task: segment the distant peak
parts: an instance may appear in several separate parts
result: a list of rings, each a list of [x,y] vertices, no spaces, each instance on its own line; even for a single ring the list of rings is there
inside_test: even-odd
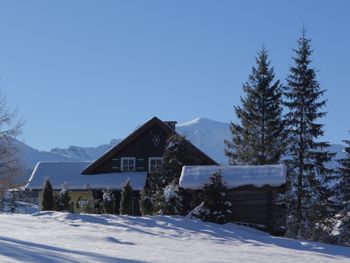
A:
[[[196,125],[206,123],[216,123],[216,121],[203,117],[198,117],[194,119],[186,122],[180,123],[175,126],[179,127],[189,126]]]

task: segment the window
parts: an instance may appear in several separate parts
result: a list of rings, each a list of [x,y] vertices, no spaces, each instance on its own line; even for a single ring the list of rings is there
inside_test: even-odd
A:
[[[149,160],[148,169],[149,173],[153,173],[157,171],[161,168],[163,163],[163,159],[160,157],[150,157]]]
[[[126,171],[124,172],[131,171],[135,171],[135,158],[131,157],[122,157],[121,160],[121,171]]]

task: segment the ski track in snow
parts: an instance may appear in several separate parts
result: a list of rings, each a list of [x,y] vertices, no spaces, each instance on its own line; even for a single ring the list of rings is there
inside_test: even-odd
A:
[[[106,215],[72,214],[56,212],[40,212],[32,215],[10,214],[0,214],[0,222],[1,226],[0,235],[0,262],[34,262],[38,263],[47,262],[66,262],[70,263],[93,262],[270,262],[294,262],[350,262],[350,248],[319,243],[294,240],[278,237],[273,237],[265,233],[252,229],[232,224],[220,225],[202,222],[181,217],[169,217],[165,216],[153,217],[137,217]]]

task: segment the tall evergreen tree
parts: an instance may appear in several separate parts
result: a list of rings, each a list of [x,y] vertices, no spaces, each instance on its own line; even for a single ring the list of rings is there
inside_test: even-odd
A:
[[[53,210],[53,202],[54,204],[53,191],[52,186],[48,178],[46,178],[44,182],[42,197],[42,209],[43,211],[48,210]]]
[[[339,185],[339,189],[342,205],[345,209],[349,209],[350,211],[350,140],[346,140],[342,141],[346,144],[346,146],[344,150],[346,155],[345,158],[338,160],[339,164],[340,164],[339,171],[340,176]]]
[[[187,195],[185,190],[177,186],[178,185],[183,165],[200,165],[202,162],[193,151],[193,147],[190,147],[189,143],[184,137],[177,134],[174,134],[167,139],[166,146],[163,156],[163,165],[158,171],[149,177],[148,184],[149,189],[148,193],[153,202],[156,214],[161,210],[163,213],[168,214],[175,214],[174,213],[183,215],[187,213],[190,209]],[[171,198],[171,203],[164,195],[164,188],[172,184],[177,189],[174,198]]]
[[[256,60],[256,67],[253,67],[248,81],[242,86],[246,96],[241,98],[242,106],[235,107],[235,112],[240,123],[231,123],[230,128],[232,133],[232,137],[231,141],[225,140],[226,147],[225,153],[229,158],[231,164],[252,164],[256,165],[273,164],[278,163],[283,152],[284,148],[284,129],[282,113],[282,89],[279,80],[275,81],[274,69],[270,66],[270,62],[268,58],[268,53],[265,48],[261,49]]]
[[[287,163],[288,165],[288,172],[289,194],[290,201],[288,205],[289,215],[289,219],[288,223],[290,235],[307,238],[311,238],[311,231],[315,226],[318,220],[322,219],[327,213],[327,201],[330,193],[326,184],[330,181],[332,171],[325,166],[326,162],[330,161],[334,154],[327,151],[330,143],[319,141],[324,133],[323,128],[323,124],[319,124],[318,120],[327,114],[321,110],[326,104],[326,100],[322,100],[325,90],[321,90],[319,84],[316,79],[316,70],[310,67],[312,51],[310,45],[311,40],[306,38],[304,28],[298,43],[298,47],[295,51],[294,64],[290,69],[290,72],[287,78],[287,84],[283,91],[286,98],[285,104],[290,111],[285,115],[288,135],[288,155],[290,158]]]

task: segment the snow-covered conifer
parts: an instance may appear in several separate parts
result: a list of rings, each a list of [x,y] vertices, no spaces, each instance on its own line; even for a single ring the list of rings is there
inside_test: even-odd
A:
[[[228,201],[226,197],[227,189],[223,180],[223,178],[220,172],[216,172],[209,177],[210,182],[204,185],[203,191],[204,197],[203,204],[200,209],[195,216],[196,216],[204,221],[207,221],[222,224],[228,222],[232,213],[231,208],[232,204]]]
[[[338,184],[339,186],[340,198],[342,203],[342,207],[349,210],[350,212],[350,140],[346,140],[342,141],[346,144],[344,151],[346,155],[345,158],[338,160],[340,166],[338,170],[339,171],[340,179]]]
[[[182,189],[178,187],[179,180],[183,166],[191,164],[192,165],[201,164],[201,161],[193,151],[193,147],[189,147],[189,143],[184,137],[177,134],[174,134],[168,138],[163,156],[163,163],[162,168],[155,173],[149,183],[151,196],[155,207],[155,212],[162,210],[164,214],[176,214],[185,215],[189,210],[189,205],[186,196],[186,192]],[[176,194],[166,202],[166,199],[164,193],[165,188],[172,186],[176,188]]]
[[[252,72],[249,76],[249,80],[242,86],[246,96],[241,98],[242,106],[235,107],[235,112],[240,123],[231,123],[230,127],[232,134],[232,140],[225,140],[226,149],[225,153],[229,158],[230,164],[249,164],[256,165],[275,164],[279,162],[284,150],[284,142],[285,135],[282,114],[282,90],[279,80],[275,81],[274,71],[270,64],[267,51],[264,47],[259,53],[256,62],[256,67],[253,67]]]
[[[325,112],[321,110],[326,104],[326,100],[322,100],[325,90],[321,90],[318,82],[316,79],[316,70],[310,67],[312,51],[310,47],[310,39],[307,40],[304,29],[298,43],[298,47],[295,51],[294,64],[290,69],[290,73],[287,79],[287,84],[284,89],[285,103],[289,111],[285,116],[288,136],[288,183],[289,187],[288,210],[288,235],[306,238],[310,238],[317,223],[328,215],[328,200],[330,193],[327,184],[331,178],[332,170],[328,169],[325,164],[330,161],[334,154],[327,151],[329,144],[320,140],[324,133],[323,128],[323,124],[318,123],[319,119],[325,116]]]
[[[66,211],[71,211],[70,203],[71,199],[70,197],[69,190],[66,183],[64,183],[62,188],[59,194],[59,202],[61,209],[61,210]]]
[[[102,206],[102,212],[106,214],[112,214],[113,212],[113,202],[112,191],[109,189],[105,189],[107,190],[103,190]]]
[[[144,215],[153,215],[154,211],[154,205],[151,198],[149,196],[146,192],[145,190],[141,192],[140,205],[141,214]]]

